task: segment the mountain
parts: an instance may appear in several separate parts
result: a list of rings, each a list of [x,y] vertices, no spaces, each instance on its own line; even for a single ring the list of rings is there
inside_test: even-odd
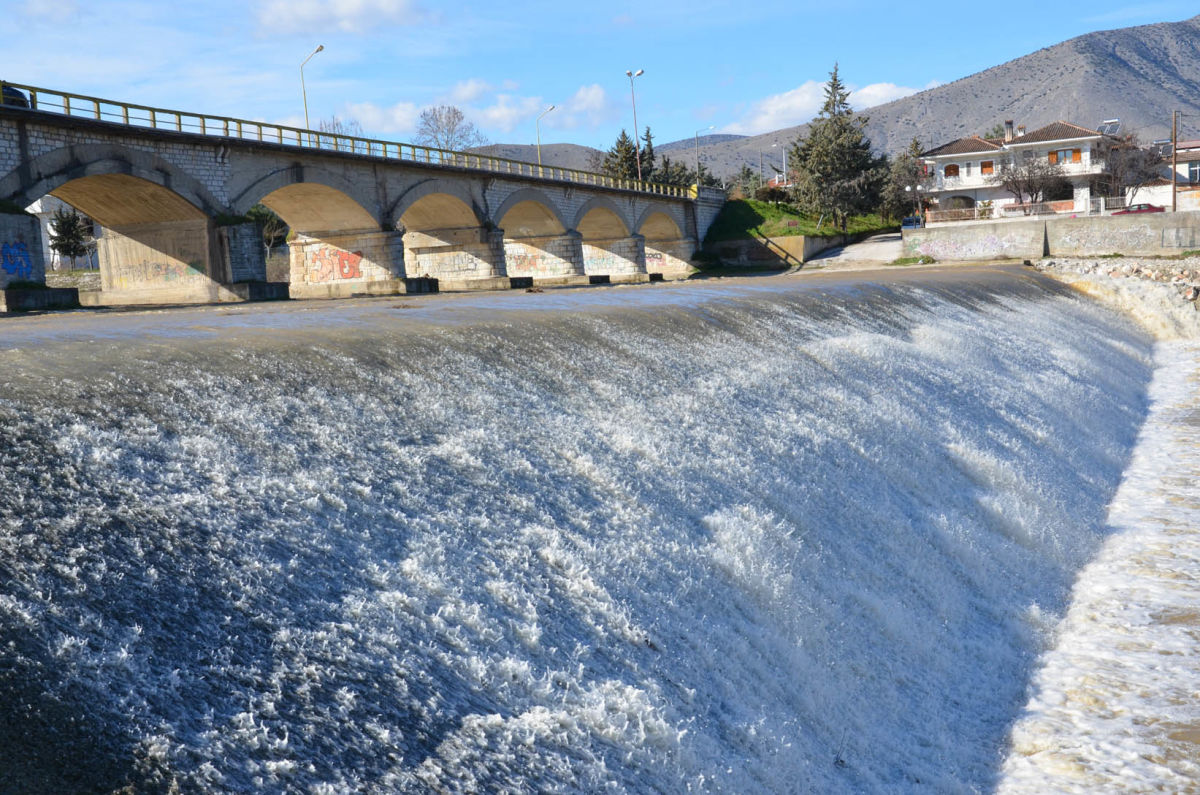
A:
[[[915,135],[927,149],[960,137],[986,132],[1008,119],[1032,129],[1061,119],[1092,128],[1108,118],[1122,119],[1122,134],[1136,132],[1143,143],[1170,137],[1171,111],[1182,110],[1186,124],[1181,138],[1200,138],[1200,15],[1190,19],[1086,34],[960,79],[862,112],[870,119],[866,130],[877,151],[895,153],[905,148]],[[731,178],[745,165],[756,171],[761,167],[766,178],[783,169],[783,153],[808,129],[806,124],[752,136],[709,135],[701,137],[698,152],[702,162],[717,176]],[[594,149],[566,144],[542,145],[543,163],[588,170]],[[673,153],[690,164],[697,151],[694,137],[655,146],[658,153]],[[536,162],[535,146],[499,145],[491,147],[501,156]]]

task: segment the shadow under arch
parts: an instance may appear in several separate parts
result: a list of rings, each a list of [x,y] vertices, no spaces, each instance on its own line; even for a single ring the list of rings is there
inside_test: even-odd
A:
[[[263,204],[282,218],[294,230],[308,234],[324,232],[379,231],[383,226],[379,215],[371,209],[375,204],[374,195],[361,190],[355,182],[327,169],[296,164],[289,167],[275,170],[257,179],[233,199],[234,214],[244,214],[256,204]]]
[[[387,211],[388,228],[401,228],[407,231],[424,231],[445,228],[485,227],[487,219],[481,203],[468,184],[462,180],[442,179],[427,179],[416,183],[408,188]]]
[[[570,228],[568,220],[562,217],[558,207],[541,191],[530,188],[522,188],[512,193],[502,202],[493,215],[496,226],[504,230],[506,239],[563,235]]]
[[[610,198],[603,196],[595,196],[588,200],[577,212],[572,228],[578,231],[585,239],[595,237],[615,237],[628,236],[633,228],[624,212]],[[606,216],[619,222],[619,229],[606,221]]]

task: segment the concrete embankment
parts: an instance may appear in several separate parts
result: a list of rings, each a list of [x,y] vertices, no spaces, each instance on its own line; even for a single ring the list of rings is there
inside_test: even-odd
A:
[[[970,261],[1004,259],[1035,259],[1043,257],[1088,257],[1116,253],[1131,256],[1151,257],[1178,254],[1200,248],[1200,212],[1177,212],[1017,221],[999,221],[994,223],[964,224],[903,231],[905,256],[931,256],[940,261]]]

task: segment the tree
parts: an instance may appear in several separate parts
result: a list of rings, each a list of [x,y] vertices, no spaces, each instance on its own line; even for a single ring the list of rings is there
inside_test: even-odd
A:
[[[1104,168],[1098,185],[1106,196],[1126,198],[1131,204],[1138,190],[1162,176],[1163,159],[1157,150],[1140,147],[1135,133],[1111,147],[1105,156]]]
[[[263,204],[256,204],[246,212],[246,216],[258,225],[265,252],[265,256],[269,259],[271,250],[285,241],[289,230],[287,224],[275,213]]]
[[[615,178],[632,180],[637,178],[637,154],[633,140],[623,128],[615,144],[605,155],[601,165],[601,172]]]
[[[891,218],[901,218],[921,209],[922,200],[921,195],[926,176],[925,164],[921,158],[922,148],[918,139],[914,137],[907,148],[891,161],[882,194],[881,212]]]
[[[820,114],[810,124],[807,138],[799,138],[793,146],[790,157],[795,177],[795,196],[802,209],[831,216],[844,232],[850,215],[868,211],[877,204],[883,175],[882,161],[872,153],[870,143],[865,134],[867,118],[854,113],[848,102],[849,91],[841,81],[836,63],[825,89],[825,99]]]
[[[361,125],[358,121],[351,119],[343,120],[335,115],[325,119],[320,120],[318,124],[318,131],[338,135],[363,138],[365,134]]]
[[[659,165],[647,179],[661,184],[681,186],[687,186],[692,184],[696,181],[694,172],[688,169],[686,165],[678,161],[672,162],[669,157],[664,156]]]
[[[1062,194],[1065,185],[1070,189],[1059,163],[1051,163],[1046,156],[1038,156],[1026,151],[1021,158],[1008,157],[999,161],[997,170],[988,179],[989,184],[1000,186],[1015,197],[1019,205],[1023,205],[1025,214],[1029,214],[1030,210],[1029,205],[1041,202],[1052,196]]]
[[[60,208],[54,211],[50,234],[50,247],[54,252],[71,259],[71,265],[74,270],[76,258],[88,255],[92,238],[90,221],[73,209],[69,210]]]
[[[641,178],[646,181],[660,181],[654,179],[655,167],[655,156],[651,131],[647,125],[642,139],[643,144],[640,148]]]
[[[486,145],[487,140],[474,124],[466,119],[463,113],[458,107],[449,105],[439,105],[422,110],[419,117],[416,139],[419,144],[443,150],[458,151]]]
[[[1004,124],[997,122],[991,129],[979,137],[986,139],[1003,139],[1006,134],[1006,128]]]

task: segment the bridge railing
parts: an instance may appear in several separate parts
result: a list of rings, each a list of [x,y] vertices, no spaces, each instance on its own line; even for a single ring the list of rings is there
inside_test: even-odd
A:
[[[134,128],[145,128],[338,152],[411,162],[478,170],[501,174],[530,177],[677,197],[695,198],[695,186],[678,186],[614,177],[598,173],[496,157],[480,153],[451,151],[431,147],[293,127],[257,121],[208,115],[121,102],[20,84],[0,81],[0,105],[27,106],[32,109],[71,117],[115,123]],[[10,89],[24,92],[26,98],[22,101]]]

